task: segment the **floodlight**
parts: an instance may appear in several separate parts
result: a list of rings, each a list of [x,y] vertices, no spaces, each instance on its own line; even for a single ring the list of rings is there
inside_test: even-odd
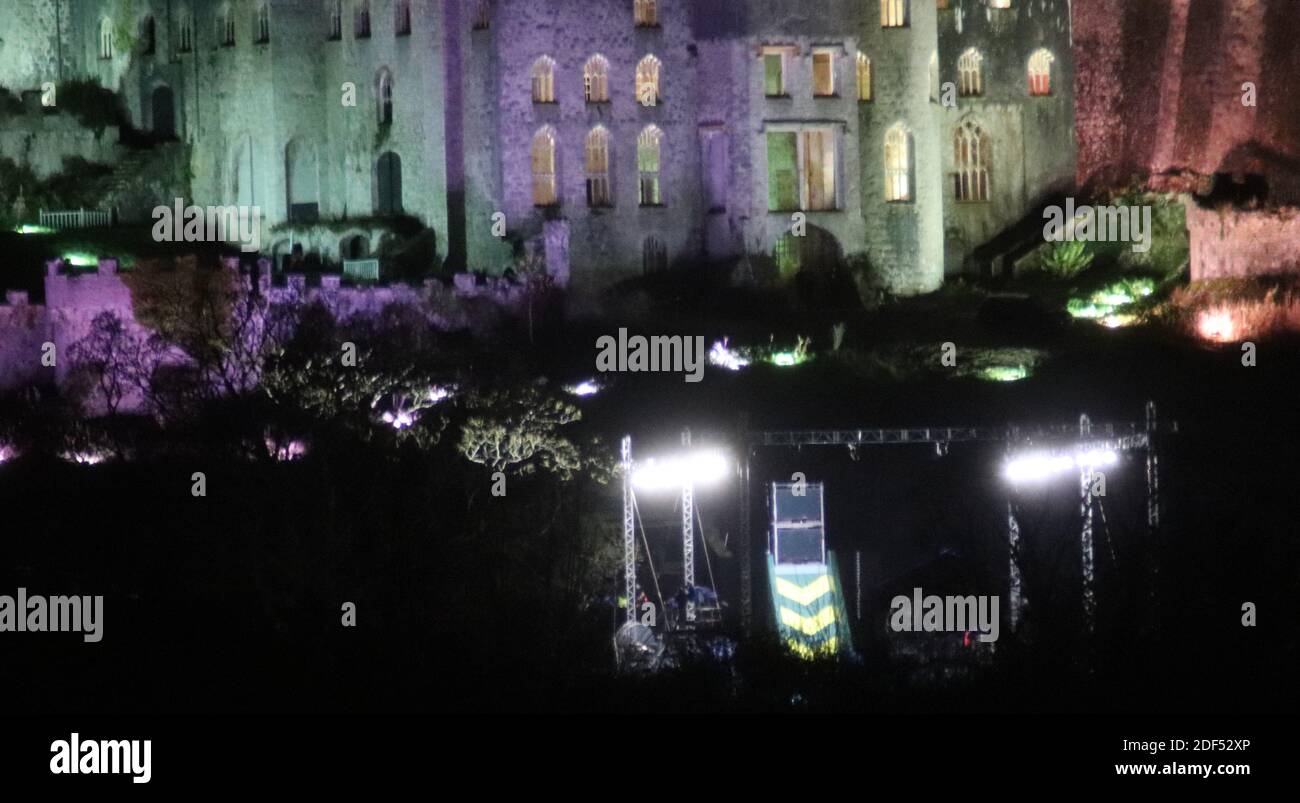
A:
[[[1090,469],[1114,465],[1118,459],[1117,453],[1109,449],[1099,449],[1078,453],[1075,457],[1075,464],[1080,468]]]
[[[703,485],[718,481],[727,475],[729,463],[725,455],[718,450],[699,450],[663,458],[651,458],[638,462],[632,473],[633,484],[641,490],[678,490],[689,485]]]
[[[1070,456],[1045,454],[1025,454],[1007,461],[1004,471],[1005,478],[1013,483],[1041,481],[1066,472],[1075,468],[1075,462]]]

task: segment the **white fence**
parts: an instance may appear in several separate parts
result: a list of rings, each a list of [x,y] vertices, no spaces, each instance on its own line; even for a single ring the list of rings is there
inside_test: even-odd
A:
[[[76,229],[98,227],[108,227],[112,225],[112,213],[108,211],[79,209],[64,211],[39,211],[39,226],[56,229]]]
[[[379,260],[375,259],[365,260],[347,260],[343,261],[344,274],[355,280],[364,280],[377,281],[379,277]]]

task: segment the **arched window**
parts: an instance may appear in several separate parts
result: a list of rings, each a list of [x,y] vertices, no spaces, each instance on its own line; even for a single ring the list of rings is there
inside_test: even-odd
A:
[[[156,48],[156,24],[153,16],[146,16],[141,24],[141,43],[140,48],[142,53],[146,55],[154,55]]]
[[[960,202],[984,202],[989,200],[989,175],[991,167],[991,146],[988,135],[977,122],[968,119],[959,125],[954,134],[954,188],[956,200]]]
[[[332,0],[330,12],[330,19],[331,25],[329,38],[332,40],[341,40],[343,32],[343,0]]]
[[[959,76],[958,89],[959,95],[965,97],[982,95],[982,55],[976,50],[972,48],[962,53],[958,60],[958,72]]]
[[[660,96],[660,62],[654,55],[646,55],[638,64],[636,70],[636,96],[637,102],[645,106],[654,106],[658,104]]]
[[[608,131],[602,125],[598,125],[587,134],[585,149],[586,192],[588,207],[603,207],[611,205],[611,199],[609,177],[610,172],[609,139]]]
[[[905,27],[909,24],[909,0],[881,0],[881,25],[886,28]]]
[[[1051,71],[1054,57],[1047,49],[1039,49],[1032,54],[1029,60],[1028,67],[1029,94],[1033,96],[1047,96],[1051,94]]]
[[[227,4],[220,9],[217,19],[217,36],[222,45],[226,47],[233,47],[236,43],[236,23],[234,10]]]
[[[258,8],[256,21],[255,40],[258,43],[268,43],[270,40],[270,19],[269,4],[266,0],[262,0]]]
[[[370,37],[371,33],[371,17],[369,0],[358,0],[354,15],[354,37],[357,39],[365,39]]]
[[[187,53],[192,51],[194,43],[194,21],[192,16],[186,11],[182,11],[179,15],[177,38],[178,52]]]
[[[884,144],[885,199],[889,202],[907,202],[912,200],[911,161],[911,137],[903,123],[896,123],[886,133]]]
[[[105,18],[101,20],[99,30],[100,54],[100,59],[112,59],[114,54],[114,45],[113,24],[111,19]]]
[[[872,101],[872,82],[871,59],[862,52],[858,52],[856,58],[857,98],[861,101]]]
[[[395,36],[408,36],[411,32],[411,13],[410,0],[395,0],[394,5],[394,26]]]
[[[656,206],[661,205],[660,177],[662,133],[658,127],[651,125],[645,128],[638,137],[637,146],[637,158],[639,178],[639,203],[643,206]]]
[[[584,66],[584,88],[585,98],[588,103],[595,103],[608,102],[608,61],[602,56],[598,54],[589,58]]]
[[[376,82],[376,90],[378,121],[380,125],[390,125],[393,120],[393,81],[391,73],[386,67],[379,72]]]
[[[474,9],[472,27],[475,30],[486,30],[490,28],[491,15],[488,0],[477,0]]]
[[[557,179],[556,140],[555,130],[548,125],[537,131],[532,140],[531,153],[532,193],[534,206],[552,206],[558,204]]]
[[[534,103],[555,103],[555,61],[548,56],[542,56],[535,61],[531,71],[532,91],[532,99]]]
[[[657,6],[657,0],[634,0],[634,20],[636,27],[654,27],[658,26]]]

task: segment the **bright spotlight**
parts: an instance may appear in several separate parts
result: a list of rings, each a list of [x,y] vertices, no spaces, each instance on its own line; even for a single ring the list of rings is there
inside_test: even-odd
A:
[[[1027,454],[1008,460],[1004,470],[1004,477],[1013,483],[1042,481],[1074,469],[1076,464],[1070,456],[1043,454]]]
[[[1116,451],[1105,449],[1081,452],[1075,456],[1075,464],[1080,468],[1085,468],[1089,469],[1112,466],[1119,460]]]
[[[632,472],[633,485],[642,490],[678,490],[689,485],[699,486],[715,482],[726,477],[729,465],[727,458],[722,452],[714,450],[702,450],[660,459],[652,458],[638,462]]]

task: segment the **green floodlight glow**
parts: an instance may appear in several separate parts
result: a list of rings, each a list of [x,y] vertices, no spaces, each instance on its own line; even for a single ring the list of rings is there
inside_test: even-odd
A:
[[[798,364],[798,359],[795,352],[783,351],[781,352],[774,352],[771,357],[772,363],[778,366],[793,366]]]
[[[983,369],[980,373],[981,378],[988,381],[1011,382],[1022,380],[1029,376],[1029,370],[1023,365],[1015,366],[993,366]]]
[[[56,233],[56,229],[37,225],[26,224],[15,227],[14,231],[18,234],[23,235],[52,234]]]
[[[1135,315],[1117,314],[1118,310],[1152,294],[1154,290],[1154,282],[1149,279],[1125,279],[1113,283],[1097,291],[1087,298],[1073,298],[1067,302],[1067,311],[1072,317],[1099,321],[1112,328],[1130,324],[1136,320]]]
[[[98,265],[98,258],[94,255],[83,252],[70,252],[63,255],[64,261],[68,264],[75,267],[89,267]]]

